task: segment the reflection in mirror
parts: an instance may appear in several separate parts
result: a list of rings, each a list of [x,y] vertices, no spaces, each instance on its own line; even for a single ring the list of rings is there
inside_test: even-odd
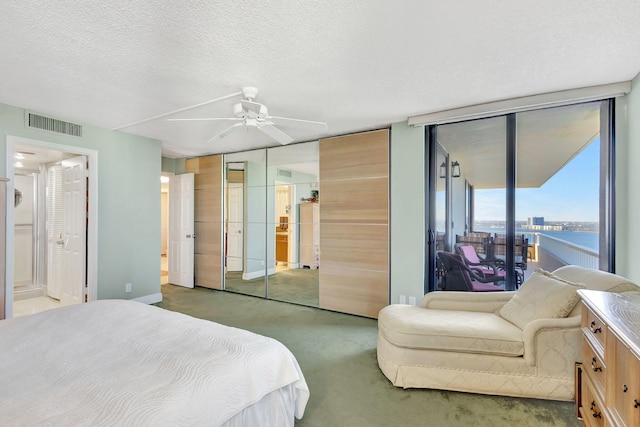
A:
[[[225,290],[251,295],[266,296],[266,197],[266,150],[256,150],[225,155],[225,254]]]
[[[267,149],[267,158],[267,263],[269,267],[269,274],[267,284],[268,298],[314,306],[319,306],[319,272],[320,258],[319,235],[319,182],[318,142],[305,143]]]

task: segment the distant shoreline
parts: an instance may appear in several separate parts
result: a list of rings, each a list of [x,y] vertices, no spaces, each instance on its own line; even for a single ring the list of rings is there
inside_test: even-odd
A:
[[[535,239],[534,234],[542,234],[562,240],[594,251],[599,253],[599,233],[592,231],[566,230],[559,231],[551,230],[536,230],[516,228],[516,233],[526,235],[532,243]],[[505,232],[505,228],[481,227],[475,227],[473,231],[481,231],[494,233],[496,232],[501,233]]]

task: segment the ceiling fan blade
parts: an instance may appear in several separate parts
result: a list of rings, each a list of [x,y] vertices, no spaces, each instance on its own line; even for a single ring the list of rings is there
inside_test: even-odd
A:
[[[275,124],[286,126],[292,126],[303,127],[310,130],[321,131],[327,130],[327,123],[323,122],[306,120],[288,118],[271,116],[267,118]]]
[[[266,123],[259,125],[258,129],[266,134],[278,142],[283,145],[287,144],[293,141],[294,139],[274,126],[271,122],[266,122]]]
[[[141,120],[131,123],[126,124],[112,129],[113,131],[118,130],[129,127],[149,121],[161,118],[184,111],[198,107],[217,102],[226,99],[239,95],[243,95],[243,92],[237,92],[217,98],[194,105],[189,106],[165,113]]]
[[[244,119],[240,118],[181,118],[177,119],[166,119],[166,121],[241,121]]]
[[[206,141],[210,143],[215,141],[216,140],[220,140],[227,136],[230,133],[235,129],[239,127],[243,127],[245,123],[237,123],[235,124],[216,135],[208,141]]]

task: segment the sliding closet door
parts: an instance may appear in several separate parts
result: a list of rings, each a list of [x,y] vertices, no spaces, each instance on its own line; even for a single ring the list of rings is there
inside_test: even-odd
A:
[[[248,295],[267,297],[267,275],[275,273],[274,268],[267,263],[267,255],[271,250],[271,244],[275,245],[275,241],[267,235],[267,188],[266,184],[267,170],[267,150],[261,149],[225,155],[226,180],[225,217],[226,248],[225,261],[224,289]]]
[[[222,289],[222,184],[223,172],[222,155],[217,155],[190,159],[186,163],[186,172],[195,174],[194,208],[195,252],[194,259],[195,285],[215,289]]]
[[[321,308],[370,317],[377,317],[379,310],[389,304],[389,130],[382,130],[321,140],[319,149],[320,167],[320,280],[319,303]]]

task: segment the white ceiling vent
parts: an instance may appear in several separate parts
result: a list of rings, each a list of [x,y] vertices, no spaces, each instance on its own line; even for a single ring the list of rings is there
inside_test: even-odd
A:
[[[26,118],[26,126],[29,128],[35,128],[64,134],[78,137],[82,137],[82,125],[72,123],[40,115],[32,113],[27,113]]]
[[[278,168],[277,171],[277,175],[278,177],[282,177],[291,178],[292,176],[292,172],[289,170],[282,169]]]

